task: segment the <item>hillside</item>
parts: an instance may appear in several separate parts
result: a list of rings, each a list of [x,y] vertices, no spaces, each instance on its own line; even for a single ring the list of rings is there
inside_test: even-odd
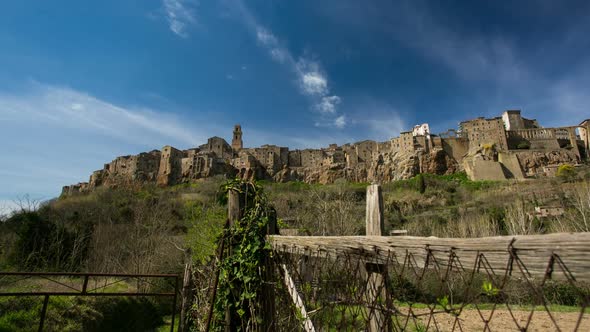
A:
[[[190,183],[161,188],[155,185],[141,185],[119,188],[100,188],[85,194],[69,196],[44,204],[37,210],[24,209],[0,222],[0,269],[6,271],[86,271],[112,273],[181,273],[186,253],[190,252],[198,287],[206,288],[213,272],[210,262],[215,252],[217,240],[227,215],[221,187],[226,181],[225,177],[217,176]],[[470,181],[464,173],[443,176],[427,174],[383,185],[386,231],[404,229],[412,236],[477,237],[500,235],[590,231],[585,221],[590,215],[590,169],[584,168],[566,168],[557,178],[522,181]],[[276,183],[268,181],[262,184],[277,212],[280,229],[311,235],[363,235],[365,227],[365,194],[367,184],[337,180],[334,184],[325,185],[300,182]],[[51,301],[49,314],[54,328],[64,330],[66,326],[85,326],[89,330],[120,323],[121,317],[113,314],[123,309],[130,310],[126,315],[143,315],[148,311],[157,318],[145,324],[160,324],[169,312],[170,305],[156,299],[131,303],[124,301]],[[19,312],[34,317],[39,304],[8,299],[0,301],[0,308],[21,308]],[[0,315],[0,326],[11,330],[28,324],[20,315]],[[61,315],[75,306],[94,314],[75,319]],[[196,303],[207,303],[206,292],[195,297]],[[205,312],[195,314],[205,317]]]

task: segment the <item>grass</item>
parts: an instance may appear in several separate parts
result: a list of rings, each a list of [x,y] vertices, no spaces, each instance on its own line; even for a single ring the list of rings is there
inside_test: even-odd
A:
[[[45,325],[48,331],[140,331],[151,330],[164,323],[163,315],[170,312],[170,305],[154,298],[116,297],[50,296]],[[0,332],[17,331],[29,331],[31,327],[39,324],[41,308],[43,301],[43,296],[30,296],[22,297],[10,296],[0,298]],[[6,287],[2,287],[3,292],[29,292],[42,290],[49,291],[74,291],[62,286],[55,287],[55,283],[41,279],[31,279]],[[120,279],[107,279],[95,284],[92,280],[88,286],[89,291],[107,284],[106,288],[101,288],[96,292],[135,292],[137,286],[132,282],[125,281],[109,284]],[[78,289],[82,288],[83,278],[59,278],[57,281]]]
[[[156,328],[156,332],[169,332],[172,318],[171,314],[163,317],[164,324],[159,326]],[[174,329],[174,331],[177,331],[179,326],[179,319],[178,314],[175,318]]]

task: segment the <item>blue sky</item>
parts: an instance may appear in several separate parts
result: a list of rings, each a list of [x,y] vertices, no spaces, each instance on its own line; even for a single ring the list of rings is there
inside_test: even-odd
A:
[[[496,116],[506,109],[522,109],[525,116],[538,119],[546,126],[572,124],[590,116],[590,1],[448,1],[264,0],[252,1],[238,0],[32,1],[4,2],[0,14],[0,140],[4,152],[0,157],[0,206],[10,206],[12,200],[27,194],[38,200],[58,196],[62,185],[88,180],[89,173],[118,156],[156,149],[168,144],[181,148],[195,147],[214,134],[230,140],[232,125],[242,123],[245,145],[278,144],[294,148],[317,147],[366,139],[385,140],[418,123],[429,122],[433,133],[456,127],[459,121],[479,116]]]

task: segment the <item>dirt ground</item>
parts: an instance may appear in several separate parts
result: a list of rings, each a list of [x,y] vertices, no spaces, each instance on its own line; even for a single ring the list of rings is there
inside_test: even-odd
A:
[[[590,314],[585,314],[577,330],[575,329],[581,313],[571,312],[553,312],[551,313],[557,325],[557,328],[548,313],[544,311],[534,311],[531,321],[526,331],[560,331],[564,332],[569,331],[590,331]],[[449,314],[441,313],[435,315],[436,328],[433,321],[428,325],[428,315],[421,319],[423,328],[428,326],[428,331],[484,331],[484,323],[482,317],[489,320],[492,310],[481,310],[481,315],[476,309],[471,309],[462,311],[459,317],[459,322],[454,327],[455,321],[455,317]],[[520,331],[515,322],[515,318],[521,328],[526,325],[530,312],[513,310],[514,319],[508,310],[504,309],[500,310],[495,310],[489,324],[490,331]],[[429,313],[429,309],[413,309],[416,315]]]

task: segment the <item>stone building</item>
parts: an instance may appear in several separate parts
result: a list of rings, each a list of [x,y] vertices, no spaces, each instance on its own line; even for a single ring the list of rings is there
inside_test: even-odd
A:
[[[470,143],[470,147],[478,148],[484,145],[494,145],[499,149],[506,150],[508,147],[506,136],[506,132],[503,120],[499,117],[488,119],[480,117],[475,119],[461,122],[459,126],[462,137],[466,137]]]
[[[331,144],[325,149],[290,150],[286,147],[269,145],[253,148],[244,148],[242,127],[238,124],[234,126],[231,146],[222,137],[211,137],[201,146],[185,150],[179,150],[170,146],[137,155],[118,157],[90,175],[89,181],[63,187],[62,194],[67,195],[85,192],[101,186],[112,187],[149,183],[165,186],[194,181],[220,174],[278,181],[296,180],[310,182],[330,183],[341,177],[350,181],[382,182],[411,177],[422,172],[445,174],[463,170],[473,179],[484,179],[497,180],[511,178],[519,179],[532,176],[552,176],[558,166],[564,164],[578,164],[581,160],[590,158],[590,118],[575,126],[542,128],[537,121],[522,117],[520,110],[506,110],[501,117],[475,119],[461,122],[458,129],[437,135],[431,134],[428,124],[419,125],[385,142],[368,140],[341,145]]]
[[[165,146],[161,151],[161,156],[157,180],[157,184],[160,186],[165,186],[174,185],[180,183],[182,175],[182,162],[183,152],[173,147],[169,146]]]
[[[234,126],[233,136],[232,143],[232,147],[234,151],[238,151],[242,149],[243,147],[242,133],[241,124],[240,126],[239,124]]]
[[[528,119],[521,117],[521,110],[506,110],[502,115],[502,119],[505,126],[506,131],[516,130],[523,129],[529,129],[540,128],[539,122],[535,119]]]

